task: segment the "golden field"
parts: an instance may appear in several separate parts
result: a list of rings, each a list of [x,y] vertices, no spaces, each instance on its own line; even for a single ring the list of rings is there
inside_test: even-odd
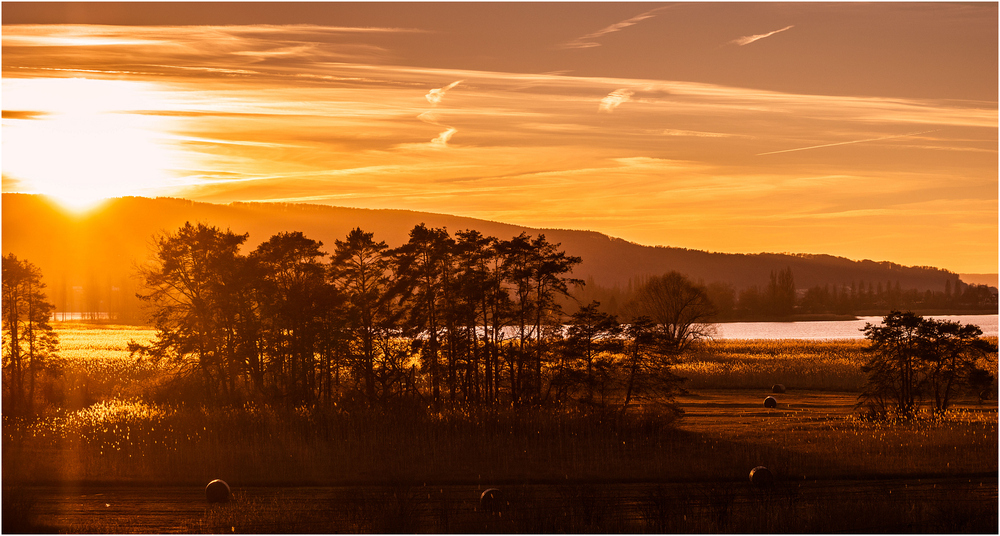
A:
[[[645,409],[623,416],[619,411],[584,407],[484,408],[456,406],[437,412],[420,406],[381,411],[342,407],[282,409],[255,405],[221,408],[156,403],[154,394],[164,387],[165,364],[145,363],[127,354],[128,340],[152,337],[152,330],[59,325],[64,365],[62,380],[75,386],[75,404],[53,405],[36,421],[3,420],[4,496],[24,497],[21,529],[79,532],[274,532],[277,519],[294,532],[550,532],[719,532],[914,531],[918,525],[954,533],[996,526],[997,404],[967,396],[943,418],[898,422],[870,421],[855,411],[864,353],[864,341],[716,341],[701,345],[684,358],[676,371],[689,379],[677,401],[684,413],[676,420]],[[521,507],[503,520],[480,517],[471,498],[489,486],[503,487]],[[223,507],[190,508],[203,484],[220,477],[235,487],[237,502]],[[108,517],[95,494],[141,506],[142,501],[176,501],[162,516],[143,517],[133,509]],[[746,480],[750,468],[769,466],[779,483],[766,497],[755,493]],[[762,407],[775,382],[788,387],[773,410]],[[65,494],[66,486],[87,491],[75,499]]]

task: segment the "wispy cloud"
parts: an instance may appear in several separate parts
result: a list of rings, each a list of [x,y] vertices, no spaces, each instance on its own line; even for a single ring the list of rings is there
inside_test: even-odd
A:
[[[792,24],[783,28],[766,33],[741,37],[728,42],[725,44],[735,44],[739,46],[744,46],[759,40],[769,37],[778,33],[783,32],[794,27]]]
[[[667,129],[662,131],[662,134],[666,136],[693,137],[724,138],[737,136],[733,134],[699,131],[676,129]]]
[[[990,224],[986,247],[996,248],[996,102],[792,93],[685,81],[407,66],[381,55],[374,61],[341,61],[344,43],[304,28],[104,28],[96,32],[97,46],[22,47],[4,45],[4,192],[42,188],[44,175],[20,185],[14,164],[47,160],[16,149],[32,139],[49,155],[60,114],[85,96],[93,96],[113,126],[126,117],[171,159],[157,165],[168,173],[156,195],[177,195],[218,202],[284,199],[451,213],[536,226],[595,229],[638,242],[663,243],[664,237],[685,237],[674,245],[732,251],[801,250],[806,242],[813,251],[934,265],[931,257],[842,246],[872,224],[870,215],[829,219],[829,227],[802,224],[803,241],[796,243],[786,222],[808,209],[815,213],[890,209],[889,199],[988,198],[985,208],[912,232],[945,245],[956,230]],[[893,149],[870,152],[863,158],[828,158],[829,152],[805,152],[775,168],[778,154],[866,143]],[[604,43],[610,32],[655,30],[654,24],[628,29],[655,14],[647,12],[578,41]],[[60,147],[102,174],[114,158],[92,158],[75,150],[82,137],[66,135]],[[625,102],[642,110],[608,117]],[[94,84],[100,90],[81,92],[65,84]],[[58,25],[36,36],[64,37]],[[111,42],[143,41],[149,46],[107,45]],[[103,82],[66,82],[63,78],[107,79]],[[110,91],[119,81],[135,90]],[[754,229],[734,238],[733,227]],[[948,188],[941,187],[940,176],[949,176]],[[940,136],[922,132],[941,128]]]
[[[457,129],[438,122],[438,117],[433,111],[429,111],[421,113],[417,117],[419,120],[432,125],[446,128],[446,130],[440,133],[436,138],[432,139],[429,143],[431,147],[440,149],[448,147],[448,143],[455,133],[457,133]],[[404,144],[408,146],[413,144]]]
[[[447,91],[452,89],[465,80],[459,80],[441,88],[431,89],[425,96],[425,97],[429,103],[436,105],[440,103]]]
[[[634,25],[644,20],[654,17],[656,12],[666,9],[668,6],[663,6],[645,12],[620,22],[611,25],[597,31],[572,40],[562,44],[557,48],[570,49],[590,48],[601,46],[601,44],[592,40],[602,37],[602,36],[619,31]]]
[[[821,148],[844,145],[862,143],[892,139],[909,137],[937,131],[937,129],[924,131],[914,132],[905,134],[888,136],[858,140],[819,145],[790,149],[767,152],[756,154],[759,156],[783,153],[807,150]]]
[[[634,93],[632,90],[623,88],[614,91],[600,100],[599,111],[607,112],[611,112],[622,104],[629,101]]]
[[[444,148],[447,147],[448,142],[451,138],[457,131],[457,129],[449,127],[446,131],[442,132],[439,136],[435,138],[430,142],[432,146]]]
[[[49,114],[45,112],[33,111],[7,110],[2,110],[2,118],[5,119],[30,120],[44,118]]]

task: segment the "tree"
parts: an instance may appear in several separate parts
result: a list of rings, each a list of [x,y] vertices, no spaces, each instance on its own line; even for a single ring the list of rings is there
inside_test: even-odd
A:
[[[268,336],[264,342],[270,356],[270,363],[275,369],[273,374],[278,392],[289,405],[312,401],[317,385],[316,360],[323,331],[324,308],[332,301],[326,289],[325,267],[319,260],[327,254],[320,250],[322,243],[309,239],[299,232],[277,234],[258,246],[251,256],[259,271],[261,319]]]
[[[872,356],[862,370],[868,374],[867,384],[861,396],[865,403],[880,413],[884,413],[890,410],[901,415],[912,415],[915,409],[919,347],[918,334],[923,318],[910,312],[904,313],[896,311],[886,316],[881,325],[866,324],[862,330],[870,344],[869,350]]]
[[[451,261],[451,254],[454,242],[444,228],[429,229],[423,223],[411,229],[408,242],[393,251],[399,276],[396,283],[396,289],[410,305],[408,309],[407,329],[420,353],[424,370],[431,374],[432,398],[436,405],[440,402],[440,372],[441,329],[443,324],[442,303]]]
[[[389,366],[380,371],[376,365],[378,344],[382,337],[388,317],[384,314],[386,302],[391,299],[389,295],[389,259],[387,255],[388,247],[384,241],[376,242],[373,233],[367,233],[356,227],[348,235],[344,241],[338,240],[334,243],[336,248],[329,270],[329,277],[346,300],[347,330],[352,367],[356,377],[364,381],[364,391],[369,403],[374,403],[378,397],[376,377],[387,375],[393,367]]]
[[[925,319],[919,334],[923,342],[922,355],[925,366],[922,386],[933,396],[934,411],[938,413],[945,412],[960,386],[975,386],[986,371],[978,367],[977,361],[988,353],[998,351],[996,346],[981,338],[982,331],[978,326],[970,324],[966,325],[953,321]]]
[[[673,373],[672,367],[677,364],[678,351],[668,332],[661,329],[654,321],[647,317],[641,316],[633,319],[624,329],[625,345],[621,367],[621,379],[624,396],[621,411],[624,415],[632,399],[646,399],[675,410],[673,395],[684,379]]]
[[[622,330],[617,318],[613,315],[599,311],[600,303],[594,300],[589,305],[581,307],[579,311],[572,315],[568,329],[568,336],[566,342],[567,352],[572,358],[581,359],[586,363],[586,367],[583,382],[586,388],[586,400],[593,401],[595,383],[594,364],[596,354],[603,350],[605,346],[616,341]]]
[[[505,336],[504,329],[511,316],[512,302],[504,286],[506,279],[504,268],[503,243],[494,237],[488,237],[474,230],[456,232],[456,252],[458,267],[460,271],[460,294],[467,303],[466,311],[471,317],[468,321],[473,328],[469,336],[475,337],[481,331],[482,355],[478,354],[481,345],[472,344],[473,354],[468,363],[474,379],[479,379],[478,366],[481,360],[483,367],[481,389],[477,387],[476,396],[490,403],[497,402],[500,379],[500,349]]]
[[[904,417],[914,416],[921,394],[932,394],[934,403],[933,412],[946,411],[958,386],[974,384],[985,372],[977,366],[977,359],[987,352],[996,352],[998,347],[980,338],[982,331],[976,326],[924,318],[911,312],[893,311],[884,318],[881,325],[866,324],[862,330],[869,342],[870,359],[861,369],[869,375],[865,388],[859,399],[859,405],[866,405],[874,412],[882,414],[892,413]]]
[[[248,266],[238,249],[248,237],[201,224],[194,226],[187,222],[174,234],[166,234],[154,239],[154,257],[139,270],[146,291],[136,296],[154,306],[153,321],[158,335],[150,346],[129,345],[134,350],[141,350],[154,356],[169,358],[178,365],[182,374],[196,374],[200,376],[206,399],[210,401],[235,401],[238,380],[242,372],[238,342],[232,322],[240,313],[235,297],[242,292],[237,283],[252,280],[237,275]]]
[[[511,354],[510,366],[511,392],[514,402],[519,403],[529,399],[540,401],[542,397],[542,367],[544,348],[545,330],[553,319],[558,318],[561,310],[557,297],[569,295],[569,286],[583,283],[566,275],[583,260],[579,257],[567,256],[564,251],[558,251],[559,244],[551,244],[543,234],[532,240],[525,232],[500,244],[504,258],[503,271],[515,294],[513,316],[518,328],[518,347]]]
[[[660,332],[658,339],[667,349],[679,354],[687,349],[690,344],[710,334],[711,328],[709,322],[716,312],[703,287],[695,284],[678,272],[672,271],[664,275],[651,278],[637,290],[635,298],[629,307],[633,317],[646,317],[655,325],[655,329]]]
[[[770,279],[767,291],[767,296],[770,314],[780,317],[791,315],[794,310],[796,296],[796,292],[794,280],[791,268],[786,268],[778,272],[772,271],[770,274]]]
[[[544,328],[551,320],[561,318],[561,309],[557,297],[569,297],[569,285],[582,285],[584,281],[567,276],[575,266],[582,262],[582,258],[574,256],[567,256],[564,251],[556,249],[561,245],[548,242],[542,233],[531,244],[533,252],[531,264],[531,275],[533,279],[534,309],[534,330],[535,335],[534,378],[535,384],[534,395],[541,400],[542,382],[542,367],[545,337],[542,332]],[[561,321],[556,328],[561,331]]]
[[[2,299],[3,357],[4,413],[12,415],[28,415],[32,414],[37,374],[53,366],[59,339],[48,322],[55,307],[47,301],[41,272],[35,265],[26,260],[22,261],[11,253],[2,258]]]
[[[732,284],[723,282],[712,282],[706,288],[706,293],[716,313],[716,317],[721,320],[732,318],[736,310],[736,304],[737,296],[735,287]]]

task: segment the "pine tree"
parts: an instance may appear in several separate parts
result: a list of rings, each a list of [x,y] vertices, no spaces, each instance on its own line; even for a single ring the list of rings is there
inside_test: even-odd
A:
[[[36,266],[26,260],[22,261],[11,253],[2,258],[2,305],[3,351],[2,355],[4,399],[3,404],[4,413],[10,415],[32,415],[36,381],[39,374],[55,364],[58,339],[49,322],[54,306],[47,301],[41,272]]]

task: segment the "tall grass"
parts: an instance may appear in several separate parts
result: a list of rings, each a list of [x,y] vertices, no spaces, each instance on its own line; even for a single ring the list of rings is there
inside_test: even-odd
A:
[[[716,433],[685,431],[676,427],[673,414],[638,408],[628,415],[576,407],[508,408],[494,409],[454,407],[439,412],[414,404],[382,411],[340,407],[302,407],[295,410],[249,405],[232,409],[154,403],[147,393],[164,379],[163,369],[131,359],[124,347],[130,338],[152,336],[150,330],[94,330],[74,327],[64,349],[67,378],[89,378],[93,403],[55,406],[37,420],[3,419],[4,482],[130,482],[197,483],[220,477],[237,485],[460,482],[464,483],[744,479],[749,468],[762,463],[789,477],[889,476],[907,474],[958,474],[997,470],[997,425],[995,408],[987,412],[952,412],[948,418],[903,424],[874,423],[851,417],[795,418],[766,413],[745,415],[739,424]],[[680,365],[678,373],[689,378],[686,388],[768,388],[775,382],[795,389],[856,390],[860,382],[863,341],[711,341],[700,346]],[[720,418],[733,419],[726,408],[719,408]]]
[[[167,379],[167,363],[156,363],[130,356],[127,348],[130,341],[147,343],[154,338],[156,330],[132,326],[100,325],[81,323],[60,322],[54,325],[60,341],[56,372],[42,379],[41,392],[44,402],[56,407],[79,409],[110,398],[147,396]]]
[[[866,360],[865,350],[867,343],[863,340],[826,340],[816,341],[794,340],[747,340],[723,339],[702,342],[682,358],[681,364],[676,367],[676,373],[688,379],[684,387],[690,390],[705,389],[768,389],[779,382],[789,388],[806,390],[859,391],[864,384],[865,376],[861,369]]]
[[[4,480],[31,482],[84,481],[98,483],[145,482],[193,484],[220,477],[235,485],[305,485],[534,482],[592,482],[742,480],[750,468],[763,463],[785,478],[881,477],[907,475],[953,475],[997,471],[997,413],[954,412],[949,418],[903,424],[874,423],[855,418],[813,422],[761,415],[754,424],[718,433],[687,432],[673,426],[670,417],[654,413],[606,414],[547,408],[491,412],[456,409],[437,414],[424,407],[388,412],[348,412],[310,408],[292,410],[252,407],[215,409],[151,405],[141,402],[112,401],[36,421],[4,420]]]

